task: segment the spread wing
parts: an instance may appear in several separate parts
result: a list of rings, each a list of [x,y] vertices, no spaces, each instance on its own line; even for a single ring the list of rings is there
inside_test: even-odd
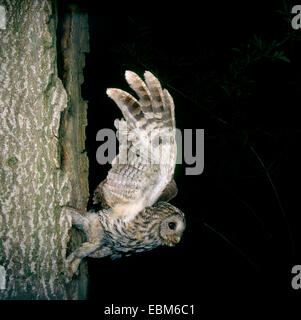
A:
[[[175,120],[173,99],[166,89],[162,90],[160,83],[156,77],[147,70],[144,74],[145,82],[134,72],[126,71],[125,76],[128,83],[138,96],[138,100],[128,93],[119,89],[107,89],[108,96],[115,101],[123,115],[124,119],[116,120],[114,124],[117,129],[117,137],[119,141],[119,153],[112,162],[112,167],[108,173],[107,178],[95,189],[94,203],[101,201],[107,206],[111,207],[113,212],[117,217],[129,220],[146,207],[152,205],[159,199],[171,199],[176,194],[177,190],[173,177],[176,161]]]

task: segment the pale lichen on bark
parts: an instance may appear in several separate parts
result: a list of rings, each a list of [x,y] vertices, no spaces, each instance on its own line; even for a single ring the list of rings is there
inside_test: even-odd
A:
[[[4,267],[6,272],[6,290],[0,290],[0,299],[65,299],[70,297],[65,283],[67,267],[65,261],[68,234],[71,224],[65,215],[61,214],[62,208],[71,199],[72,189],[69,173],[61,169],[59,130],[62,111],[67,107],[67,94],[57,74],[56,59],[56,22],[53,2],[49,0],[28,0],[22,1],[0,0],[0,4],[6,8],[6,29],[0,31],[0,149],[0,265]]]

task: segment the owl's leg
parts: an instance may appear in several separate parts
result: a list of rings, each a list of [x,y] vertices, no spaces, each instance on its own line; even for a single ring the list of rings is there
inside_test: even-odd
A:
[[[65,213],[69,214],[71,216],[72,220],[72,225],[86,233],[89,228],[89,220],[86,215],[85,217],[83,214],[84,212],[80,210],[70,207],[66,207],[68,206],[64,207]]]
[[[112,250],[107,246],[105,246],[101,248],[94,252],[89,255],[89,257],[96,258],[100,258],[105,257],[111,255],[112,255]]]
[[[83,258],[91,254],[97,250],[99,249],[99,241],[98,243],[84,242],[86,243],[82,243],[79,248],[78,248],[74,251],[67,257],[67,261],[69,265],[71,273],[72,274],[74,274],[78,269],[80,263]]]
[[[83,243],[67,257],[67,261],[70,266],[70,270],[73,275],[76,272],[81,261],[84,257],[88,256],[97,250],[102,248],[104,245],[103,238],[104,240],[104,232],[98,216],[97,214],[89,212],[85,212],[83,216],[80,210],[69,207],[65,207],[64,209],[66,213],[70,215],[72,219],[72,225],[81,230],[86,234],[87,241]]]

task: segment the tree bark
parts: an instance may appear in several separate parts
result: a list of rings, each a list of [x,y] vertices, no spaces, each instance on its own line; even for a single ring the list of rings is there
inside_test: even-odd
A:
[[[82,299],[86,297],[87,279],[86,267],[78,279],[68,279],[68,267],[65,261],[71,221],[62,213],[62,207],[68,204],[84,209],[88,198],[87,175],[88,162],[84,152],[85,126],[86,108],[80,97],[81,71],[83,67],[83,53],[79,53],[81,60],[75,72],[79,81],[64,83],[69,86],[67,93],[57,73],[57,48],[56,44],[57,10],[54,2],[50,0],[26,0],[22,1],[0,0],[0,4],[6,9],[6,28],[0,30],[0,164],[0,299]],[[68,97],[70,93],[75,95],[73,103]],[[72,113],[77,102],[78,114]]]

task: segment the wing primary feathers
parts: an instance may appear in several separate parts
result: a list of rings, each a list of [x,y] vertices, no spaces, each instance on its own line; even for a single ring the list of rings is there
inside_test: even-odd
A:
[[[166,109],[165,114],[166,112],[166,117],[164,117],[165,125],[174,129],[175,129],[175,111],[174,102],[172,97],[166,88],[163,90],[164,98],[164,105]]]
[[[146,118],[149,119],[153,118],[154,116],[152,108],[152,99],[151,94],[149,90],[144,82],[137,74],[131,71],[127,71],[126,70],[125,75],[126,80],[130,86],[137,94],[139,98],[139,102],[142,110]]]
[[[163,94],[160,82],[158,80],[151,72],[147,71],[144,74],[145,81],[147,86],[148,87],[152,97],[152,106],[155,118],[161,119],[162,118],[162,114],[164,110],[163,95]]]
[[[110,88],[108,88],[106,92],[109,97],[117,104],[121,111],[124,117],[129,123],[132,127],[142,126],[146,121],[143,114],[141,107],[139,103],[133,96],[126,92],[120,89]]]
[[[139,98],[139,102],[130,94],[120,89],[111,88],[107,89],[107,94],[118,106],[122,112],[124,118],[128,121],[130,126],[134,128],[136,127],[140,128],[141,127],[145,128],[148,124],[152,130],[155,126],[160,127],[168,127],[175,128],[174,104],[171,96],[165,88],[163,91],[159,81],[151,72],[147,71],[144,74],[145,82],[135,73],[131,71],[126,71],[125,74],[126,79],[131,88],[135,91]],[[152,123],[156,119],[161,121],[157,121],[157,125]]]

